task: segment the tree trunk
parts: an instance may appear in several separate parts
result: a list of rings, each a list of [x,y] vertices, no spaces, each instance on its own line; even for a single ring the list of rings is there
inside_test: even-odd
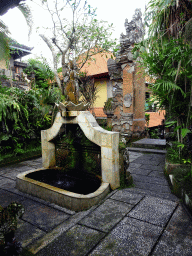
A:
[[[57,57],[55,51],[53,47],[49,41],[44,35],[40,34],[39,36],[42,38],[49,48],[51,50],[53,58],[54,69],[54,73],[55,75],[56,81],[60,89],[62,90],[62,87],[60,79],[57,72]]]

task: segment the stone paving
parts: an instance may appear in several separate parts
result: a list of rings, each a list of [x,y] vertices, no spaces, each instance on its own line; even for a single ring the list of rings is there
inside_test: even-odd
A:
[[[146,154],[130,152],[130,165],[129,170],[133,177],[135,187],[112,191],[101,203],[88,210],[77,213],[20,192],[15,187],[16,178],[17,174],[24,171],[41,167],[41,159],[27,161],[0,169],[0,205],[6,206],[13,201],[19,201],[25,206],[25,212],[18,224],[18,229],[16,233],[16,238],[28,249],[37,256],[59,255],[70,256],[74,255],[81,256],[89,255],[93,256],[134,255],[140,256],[147,255],[187,256],[192,255],[192,223],[191,216],[181,204],[178,198],[172,194],[163,173],[164,163],[164,156],[156,154]]]

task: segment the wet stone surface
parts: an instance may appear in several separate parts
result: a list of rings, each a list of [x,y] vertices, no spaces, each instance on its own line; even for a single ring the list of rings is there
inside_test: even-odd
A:
[[[156,166],[148,164],[144,164],[140,166],[142,167],[140,168],[154,171],[158,171],[163,172],[164,170],[165,169],[161,166]]]
[[[165,230],[152,255],[155,256],[162,256],[166,255],[173,256],[191,256],[192,254],[192,244],[191,235],[179,236],[172,236],[172,234],[166,231]]]
[[[109,199],[108,199],[94,211],[85,218],[79,222],[82,224],[102,231],[107,232],[113,228],[128,212],[132,209],[133,205],[128,204]]]
[[[16,239],[21,242],[23,247],[25,247],[29,245],[32,241],[41,237],[46,234],[45,232],[37,228],[31,224],[20,219],[19,218],[17,229],[15,235]]]
[[[131,169],[133,168],[128,168],[128,171],[132,174],[141,175],[145,175],[146,176],[148,175],[153,171],[151,170],[144,169],[138,168]]]
[[[64,255],[90,256],[101,255],[111,256],[115,255],[119,256],[130,255],[163,256],[165,255],[192,256],[192,222],[185,210],[179,203],[179,199],[171,193],[163,173],[165,156],[156,154],[146,154],[130,152],[130,165],[127,171],[131,172],[136,187],[119,190],[115,190],[108,195],[99,206],[97,205],[88,210],[77,213],[71,211],[18,191],[15,187],[16,179],[15,181],[16,174],[28,170],[34,169],[41,165],[41,158],[2,168],[0,168],[0,205],[5,206],[9,205],[12,201],[17,201],[24,205],[25,212],[21,220],[18,221],[18,229],[16,232],[16,238],[23,243],[24,247],[33,249],[39,256],[50,255]],[[158,165],[152,165],[153,161],[157,161]]]
[[[130,193],[128,189],[126,190],[127,189],[123,190],[122,190],[115,193],[111,198],[116,200],[131,204],[137,204],[143,197],[143,196],[138,194],[132,193]]]
[[[149,176],[158,177],[163,177],[161,178],[165,179],[164,172],[156,171],[151,171],[149,174]]]
[[[22,218],[24,220],[36,226],[45,231],[49,231],[61,223],[65,220],[69,218],[69,215],[63,212],[56,210],[51,207],[44,205],[29,199],[22,201],[22,205],[24,206],[25,210],[25,212]]]
[[[127,255],[131,256],[148,255],[163,229],[154,225],[137,220],[127,217],[125,217],[101,243],[89,256],[123,256]]]
[[[22,204],[22,202],[25,198],[16,194],[12,193],[9,192],[2,189],[0,189],[0,204],[3,208],[4,207],[8,206],[11,202],[16,201],[17,201],[17,202]]]
[[[135,207],[128,215],[130,217],[145,221],[149,223],[163,227],[164,227],[174,210],[177,205],[177,203],[163,199],[152,197],[145,197],[140,203],[140,204]]]
[[[85,227],[78,225],[76,225],[68,231],[60,236],[47,246],[36,254],[38,256],[52,255],[63,256],[82,256],[87,255],[88,252],[104,237],[104,233]]]
[[[159,161],[155,160],[157,161],[153,160],[145,159],[142,159],[139,158],[135,160],[131,163],[144,164],[148,164],[150,161],[150,165],[155,166],[157,166],[162,162],[158,160]]]
[[[132,174],[133,180],[136,180],[140,182],[144,182],[148,183],[157,184],[161,185],[161,184],[165,186],[168,186],[168,183],[166,179],[165,178],[145,176],[144,175]]]
[[[150,184],[146,182],[141,182],[134,180],[135,187],[138,188],[147,190],[152,191],[158,193],[171,193],[171,191],[169,187],[170,186],[166,186],[154,184],[150,183]]]

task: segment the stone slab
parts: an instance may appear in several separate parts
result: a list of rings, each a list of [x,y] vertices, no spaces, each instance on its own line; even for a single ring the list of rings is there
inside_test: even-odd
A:
[[[145,138],[140,140],[139,140],[135,142],[132,143],[135,144],[148,145],[159,146],[166,146],[166,140],[164,139],[153,139]]]
[[[15,201],[19,203],[23,204],[23,201],[25,198],[16,194],[8,192],[8,191],[1,189],[0,190],[0,204],[3,208],[4,207],[8,206],[11,202]]]
[[[164,255],[171,256],[191,256],[192,254],[192,240],[191,236],[186,236],[184,240],[183,237],[179,236],[177,237],[174,236],[173,238],[172,234],[166,231],[164,231],[164,232],[152,255],[153,256],[166,256]]]
[[[131,204],[135,205],[136,204],[143,198],[143,196],[138,194],[132,193],[129,192],[129,190],[123,189],[124,190],[117,191],[111,198],[116,200]]]
[[[21,171],[19,170],[12,170],[7,173],[1,175],[4,176],[2,177],[9,178],[15,180],[16,180],[17,175],[21,173]]]
[[[15,235],[16,239],[22,243],[22,247],[25,247],[32,243],[34,240],[38,239],[42,236],[46,234],[45,232],[37,228],[29,223],[24,221],[20,219],[18,221],[17,229]]]
[[[149,162],[151,166],[156,166],[160,164],[161,162],[162,161],[154,160],[154,161],[147,159],[143,159],[137,158],[137,159],[132,162],[132,163],[143,164],[149,164]]]
[[[135,152],[131,152],[133,151],[129,152],[129,156],[132,157],[140,157],[144,155],[143,153]]]
[[[104,233],[89,228],[78,225],[76,225],[69,230],[65,233],[64,233],[47,246],[40,251],[35,255],[40,256],[51,255],[60,256],[82,256],[87,255],[92,248],[104,237]]]
[[[12,168],[6,167],[1,167],[0,170],[0,175],[2,175],[10,172],[11,170],[12,172]]]
[[[153,197],[147,196],[127,215],[131,217],[148,222],[149,223],[164,227],[166,224],[177,205],[177,203],[167,200]]]
[[[158,171],[163,172],[164,170],[165,169],[161,166],[158,166],[150,165],[150,163],[146,164],[141,165],[140,169],[141,168],[142,169],[146,169],[154,171]]]
[[[7,190],[11,191],[11,189],[15,188],[16,184],[15,180],[13,180],[8,178],[4,178],[0,180],[0,185],[1,183],[0,187]]]
[[[170,193],[157,193],[154,191],[152,191],[144,189],[133,187],[135,188],[129,188],[130,193],[136,193],[146,196],[151,196],[163,199],[172,200],[170,201],[178,202],[179,200],[176,196]]]
[[[29,250],[34,254],[35,254],[41,250],[65,232],[66,232],[74,226],[82,219],[92,211],[94,210],[92,209],[97,207],[95,206],[93,206],[93,207],[86,211],[79,212],[72,216],[64,222],[59,225],[50,232],[28,247]]]
[[[151,171],[149,174],[149,176],[156,177],[160,177],[165,178],[164,172],[155,171]],[[144,169],[143,168],[143,170],[144,170]]]
[[[165,162],[165,155],[155,154],[150,154],[152,160],[159,160]]]
[[[125,217],[100,244],[100,245],[96,247],[90,255],[91,256],[127,256],[125,255],[134,256],[138,256],[149,255],[150,252],[162,231],[162,228],[155,226],[154,225],[137,220],[127,217]]]
[[[18,168],[14,169],[16,168],[13,169],[12,167],[12,170],[17,171],[21,173],[22,172],[28,171],[32,168],[29,166],[26,165],[22,166]]]
[[[179,205],[173,215],[164,233],[156,247],[153,254],[151,255],[169,255],[173,256],[178,255],[192,255],[192,223],[184,209],[181,205]]]
[[[139,188],[152,191],[158,193],[171,193],[171,191],[169,187],[170,186],[160,185],[154,184],[146,182],[142,182],[135,180],[133,180],[133,182],[136,188]]]
[[[179,205],[173,215],[167,227],[166,228],[167,231],[170,232],[173,236],[184,235],[191,235],[191,240],[192,238],[192,224],[191,220],[185,210],[181,205]]]
[[[122,202],[118,202],[111,199],[107,199],[106,201],[90,214],[82,220],[79,222],[82,224],[92,228],[106,232],[110,231],[133,207],[133,205],[127,204]]]
[[[152,171],[150,170],[137,168],[131,169],[133,168],[128,168],[128,170],[131,174],[146,175],[146,176],[150,174]]]
[[[1,187],[5,184],[11,181],[10,180],[9,178],[2,177],[4,178],[0,179],[0,187]]]
[[[32,160],[33,162],[37,162],[42,164],[42,157],[38,158]]]
[[[131,152],[146,153],[150,153],[163,154],[163,155],[167,153],[167,151],[165,150],[152,149],[142,148],[135,148],[137,147],[134,148],[128,147],[128,150]]]
[[[161,185],[161,184],[165,186],[168,186],[168,183],[166,179],[164,178],[157,177],[151,176],[147,176],[135,174],[132,174],[133,180],[134,181],[144,182],[148,183]]]
[[[141,154],[143,155],[139,157],[138,160],[148,160],[146,161],[153,159],[154,159],[153,156],[153,154]]]
[[[134,168],[140,168],[142,164],[135,163],[131,163],[130,162],[129,167],[133,169]]]
[[[65,213],[48,206],[41,204],[29,199],[27,199],[22,202],[22,203],[25,209],[25,212],[22,218],[24,220],[38,227],[44,231],[46,232],[49,231],[64,221],[69,218],[69,215]]]

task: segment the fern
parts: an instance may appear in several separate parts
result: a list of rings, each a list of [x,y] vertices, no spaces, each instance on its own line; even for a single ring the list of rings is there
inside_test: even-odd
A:
[[[159,90],[160,88],[164,91],[168,91],[170,92],[172,90],[179,90],[185,99],[186,95],[186,93],[177,85],[174,83],[173,82],[160,79],[158,79],[154,85],[153,85],[156,90]]]

